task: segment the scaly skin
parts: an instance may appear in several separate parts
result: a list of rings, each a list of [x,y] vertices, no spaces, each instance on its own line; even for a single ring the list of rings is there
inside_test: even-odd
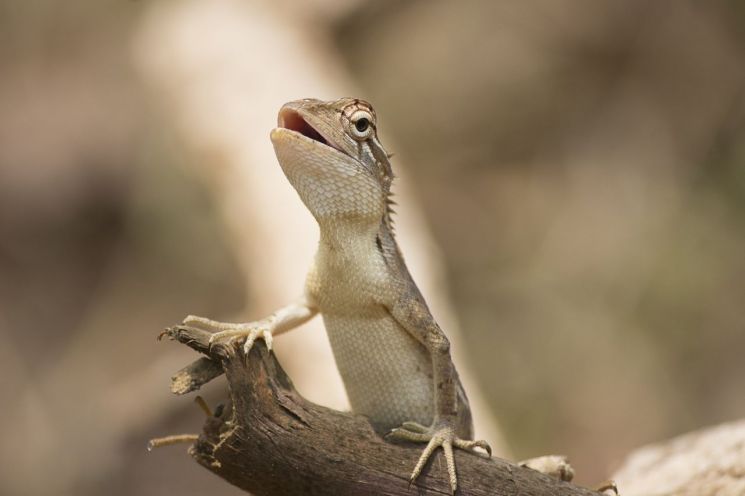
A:
[[[486,441],[474,441],[469,404],[450,357],[449,341],[434,319],[407,269],[393,234],[388,200],[393,176],[388,155],[377,138],[375,112],[369,104],[357,99],[345,98],[328,102],[308,99],[286,103],[279,112],[278,127],[271,132],[271,139],[279,162],[286,176],[321,227],[319,247],[306,281],[304,297],[260,321],[244,324],[228,324],[190,315],[184,322],[214,328],[213,342],[245,339],[244,350],[248,351],[256,338],[263,338],[271,348],[272,336],[296,327],[318,313],[322,315],[336,361],[354,412],[367,416],[376,430],[392,438],[428,443],[409,479],[415,481],[432,452],[441,446],[445,454],[451,487],[454,493],[458,485],[452,447],[471,450],[477,446],[491,453]]]

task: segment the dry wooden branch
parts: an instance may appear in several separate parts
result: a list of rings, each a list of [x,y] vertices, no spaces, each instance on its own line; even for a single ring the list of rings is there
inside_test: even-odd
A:
[[[363,416],[336,411],[311,403],[299,395],[273,355],[261,341],[257,342],[246,359],[235,347],[208,346],[209,333],[195,328],[177,325],[163,334],[208,356],[211,360],[198,360],[178,373],[179,382],[191,385],[177,390],[195,389],[217,375],[214,363],[221,363],[229,383],[232,408],[221,409],[208,419],[198,440],[189,450],[196,461],[227,481],[255,495],[397,495],[450,494],[446,468],[440,455],[430,462],[414,486],[409,487],[408,477],[421,452],[422,446],[413,444],[394,444],[379,437]],[[491,459],[459,451],[456,455],[460,486],[457,494],[480,495],[571,496],[594,495],[598,493],[495,458]]]
[[[218,377],[224,373],[221,363],[206,357],[202,357],[175,373],[171,378],[171,390],[174,394],[181,395],[197,390],[203,385]]]

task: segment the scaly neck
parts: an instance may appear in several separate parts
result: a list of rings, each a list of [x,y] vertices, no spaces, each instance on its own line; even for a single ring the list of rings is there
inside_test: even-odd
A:
[[[349,219],[337,220],[339,219],[330,219],[323,222],[319,222],[320,232],[320,248],[341,255],[360,254],[375,246],[375,241],[380,225],[380,221],[375,223],[366,221],[362,222],[355,222]]]

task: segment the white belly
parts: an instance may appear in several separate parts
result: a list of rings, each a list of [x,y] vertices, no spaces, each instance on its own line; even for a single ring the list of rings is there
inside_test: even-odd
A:
[[[345,385],[353,411],[368,417],[376,429],[385,430],[400,426],[404,421],[413,421],[429,426],[433,420],[434,398],[431,360],[424,347],[399,326],[384,308],[372,313],[366,312],[363,318],[354,315],[322,314],[339,372]]]

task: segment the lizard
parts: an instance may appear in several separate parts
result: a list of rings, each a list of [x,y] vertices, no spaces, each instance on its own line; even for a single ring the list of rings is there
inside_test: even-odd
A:
[[[440,446],[444,452],[451,491],[455,493],[458,483],[453,449],[483,450],[491,457],[491,448],[485,440],[473,440],[473,423],[468,400],[451,358],[449,340],[434,318],[408,270],[394,234],[391,204],[391,187],[394,177],[389,156],[378,138],[376,112],[368,102],[351,97],[330,101],[307,99],[288,102],[279,110],[277,127],[269,134],[281,169],[319,225],[320,237],[317,252],[306,278],[303,296],[260,320],[246,323],[228,323],[190,315],[183,324],[205,326],[214,332],[209,342],[228,344],[243,338],[243,352],[248,354],[256,339],[263,339],[271,351],[274,336],[284,333],[320,314],[353,412],[366,416],[375,430],[390,439],[427,443],[409,477],[410,485],[419,477],[426,462]]]

